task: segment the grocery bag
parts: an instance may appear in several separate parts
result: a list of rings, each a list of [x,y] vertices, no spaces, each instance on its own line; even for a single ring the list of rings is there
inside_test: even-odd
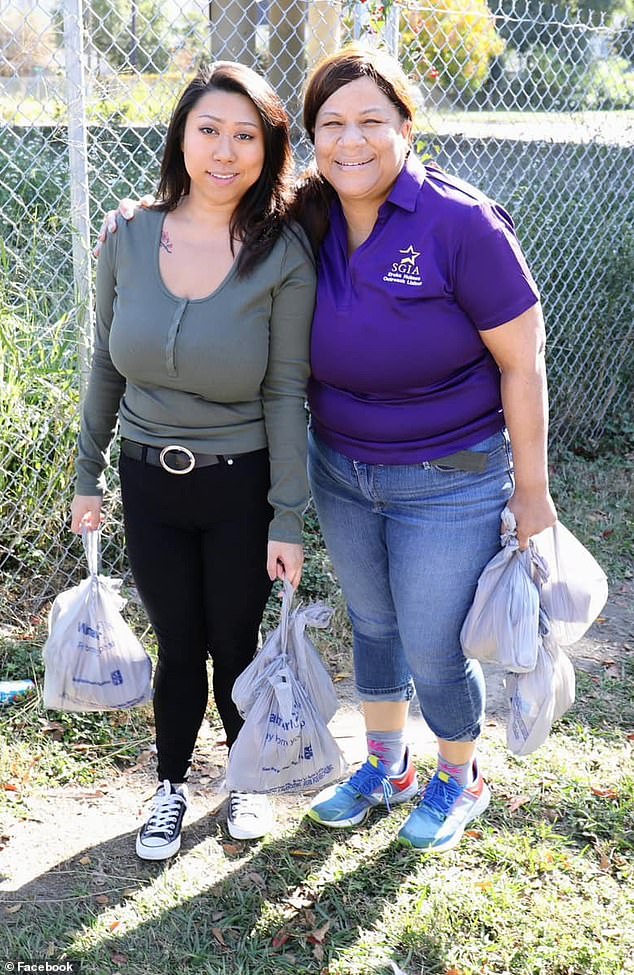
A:
[[[99,574],[100,550],[100,532],[85,531],[82,538],[90,574],[80,584],[58,595],[50,611],[48,622],[49,634],[43,649],[45,669],[43,699],[44,707],[68,711],[99,711],[124,709],[147,703],[152,697],[151,679],[152,667],[151,660],[138,639],[120,614],[126,601],[119,592],[119,582]]]
[[[286,654],[290,668],[325,722],[329,721],[334,715],[339,705],[333,683],[314,644],[306,632],[307,627],[325,628],[329,624],[333,610],[323,604],[317,603],[306,606],[299,605],[295,610],[291,610],[294,593],[292,585],[285,579],[283,592],[280,622],[268,637],[254,659],[237,678],[232,689],[232,698],[243,718],[249,712],[259,691],[260,681],[268,678],[271,665],[282,654]]]
[[[268,665],[266,675],[260,680],[257,693],[236,740],[230,750],[225,784],[229,791],[275,794],[306,792],[319,788],[342,777],[346,770],[345,760],[325,721],[292,670],[286,655],[282,654]]]
[[[514,754],[525,756],[536,750],[548,737],[553,723],[571,707],[575,698],[575,678],[573,666],[565,653],[556,643],[551,632],[545,632],[540,638],[536,666],[530,673],[508,675],[506,685],[510,700],[510,711],[507,723],[507,745]]]
[[[539,642],[540,586],[546,577],[546,565],[532,547],[520,552],[514,517],[506,507],[502,513],[504,531],[501,537],[502,548],[486,565],[479,578],[473,602],[465,618],[461,631],[461,643],[465,656],[484,662],[495,663],[514,673],[530,672],[536,666]]]
[[[608,583],[605,573],[591,554],[559,520],[554,526],[533,537],[531,543],[548,567],[548,577],[541,586],[541,603],[548,615],[554,639],[563,646],[571,645],[581,638],[601,611],[608,598]]]
[[[320,603],[291,611],[294,589],[285,581],[279,623],[252,662],[234,683],[232,697],[245,722],[230,750],[226,779],[227,789],[237,791],[274,794],[312,791],[342,777],[346,770],[345,758],[326,724],[338,707],[333,684],[316,649],[305,633],[307,625],[326,627],[332,612]]]

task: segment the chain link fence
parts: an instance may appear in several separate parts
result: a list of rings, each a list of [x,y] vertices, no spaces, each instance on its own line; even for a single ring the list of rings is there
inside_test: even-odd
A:
[[[154,189],[165,126],[176,97],[202,59],[232,58],[249,64],[266,75],[289,107],[299,168],[310,158],[310,148],[301,129],[301,92],[307,72],[318,59],[352,38],[383,44],[399,57],[420,95],[416,151],[485,190],[511,211],[542,292],[548,327],[553,440],[562,445],[593,445],[616,421],[631,400],[633,318],[634,26],[618,14],[570,15],[568,7],[519,0],[437,0],[426,2],[299,0],[0,0],[0,625],[24,624],[61,588],[78,579],[79,544],[68,535],[67,514],[72,491],[72,461],[80,395],[90,359],[92,278],[90,247],[104,210],[122,197]],[[114,473],[105,558],[109,569],[124,570]]]

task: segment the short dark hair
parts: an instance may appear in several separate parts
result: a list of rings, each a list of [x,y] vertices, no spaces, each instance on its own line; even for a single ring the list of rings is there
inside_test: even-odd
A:
[[[399,64],[391,55],[379,49],[371,49],[358,45],[349,45],[323,59],[317,66],[309,79],[304,99],[304,124],[310,139],[314,142],[315,127],[317,115],[321,107],[335,92],[348,83],[367,77],[371,79],[397,109],[403,120],[414,120],[416,106],[409,81]]]
[[[323,59],[314,70],[308,81],[304,99],[304,124],[310,140],[314,142],[316,119],[320,108],[334,93],[347,84],[366,77],[370,78],[397,109],[403,121],[413,121],[416,109],[416,104],[413,92],[407,77],[396,60],[386,52],[376,49],[369,49],[357,44],[351,44]],[[291,210],[293,218],[302,225],[311,243],[313,253],[317,258],[320,246],[329,228],[330,212],[336,193],[332,186],[321,176],[313,165],[297,182],[295,195]]]
[[[190,179],[185,167],[182,145],[187,118],[199,99],[208,92],[216,90],[242,95],[251,101],[261,120],[264,138],[264,164],[259,178],[238,203],[230,222],[231,241],[239,240],[243,243],[238,259],[238,273],[247,274],[268,255],[286,222],[293,167],[289,119],[281,101],[267,81],[247,66],[234,62],[220,61],[201,69],[183,91],[172,114],[167,133],[161,164],[157,210],[172,211],[190,190]]]

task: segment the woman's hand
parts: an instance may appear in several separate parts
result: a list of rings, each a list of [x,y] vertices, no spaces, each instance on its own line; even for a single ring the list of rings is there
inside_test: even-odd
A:
[[[557,513],[550,494],[546,491],[542,491],[532,494],[527,494],[516,491],[506,505],[512,512],[516,520],[517,532],[520,551],[528,548],[530,538],[535,535],[554,525],[557,520]]]
[[[303,546],[301,544],[269,541],[267,559],[267,571],[271,580],[282,579],[287,579],[295,590],[300,583],[304,558]]]
[[[77,534],[81,534],[84,527],[92,531],[98,529],[103,522],[102,507],[102,496],[91,496],[75,495],[71,505],[71,531]]]
[[[139,208],[147,208],[153,205],[155,201],[155,197],[149,194],[142,197],[138,202],[127,198],[120,201],[117,209],[108,211],[105,215],[97,238],[97,242],[93,250],[94,257],[98,257],[108,233],[116,233],[117,229],[117,219],[119,216],[127,221],[133,219],[136,212]]]

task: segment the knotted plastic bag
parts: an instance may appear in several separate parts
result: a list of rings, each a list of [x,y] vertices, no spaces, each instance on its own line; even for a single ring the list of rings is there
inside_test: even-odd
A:
[[[510,711],[507,723],[507,745],[514,754],[525,756],[536,750],[548,737],[553,723],[571,707],[575,698],[575,677],[573,667],[565,652],[556,644],[552,632],[541,635],[535,668],[529,673],[508,675],[506,685],[510,700]]]
[[[281,654],[268,664],[260,676],[256,693],[243,726],[230,751],[226,779],[226,789],[246,792],[276,794],[304,792],[311,791],[341,778],[346,769],[345,760],[325,721],[292,670],[287,654]]]
[[[608,582],[604,572],[591,554],[559,520],[554,526],[533,537],[532,544],[548,567],[548,577],[543,583],[541,589],[541,603],[549,618],[552,634],[555,640],[563,646],[571,645],[581,638],[601,611],[608,598]]]
[[[83,541],[90,575],[78,585],[58,595],[50,611],[48,622],[49,635],[43,649],[45,668],[43,699],[45,707],[60,710],[85,712],[124,709],[147,703],[152,697],[151,679],[152,663],[140,642],[120,614],[126,600],[119,594],[119,582],[98,574],[100,557],[100,532],[84,532]]]
[[[517,673],[530,672],[536,666],[539,642],[539,615],[540,599],[539,584],[546,576],[545,565],[533,549],[519,550],[514,516],[506,507],[502,513],[503,533],[501,537],[502,548],[486,565],[479,578],[474,599],[461,629],[461,643],[465,656],[484,662],[496,663],[509,671]]]
[[[232,690],[232,698],[243,718],[252,707],[259,692],[260,681],[267,679],[271,672],[271,667],[281,654],[287,654],[288,665],[325,722],[329,721],[337,711],[338,703],[333,683],[312,641],[306,632],[308,626],[323,628],[328,627],[333,610],[321,603],[298,607],[291,611],[294,592],[293,587],[285,580],[282,602],[280,622],[268,637],[254,659],[236,680]]]

